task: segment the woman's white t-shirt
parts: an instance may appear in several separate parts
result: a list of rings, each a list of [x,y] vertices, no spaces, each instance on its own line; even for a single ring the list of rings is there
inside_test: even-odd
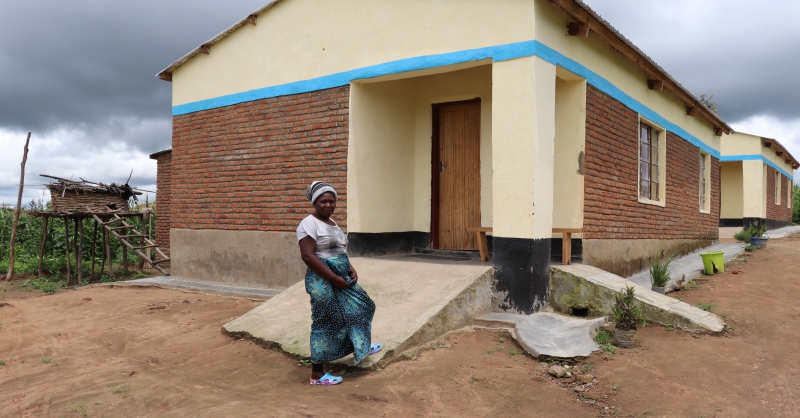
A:
[[[347,238],[343,231],[336,225],[330,225],[320,220],[313,215],[309,215],[301,221],[297,229],[297,240],[299,241],[308,236],[316,241],[316,247],[315,254],[321,258],[329,258],[341,254],[346,253]]]

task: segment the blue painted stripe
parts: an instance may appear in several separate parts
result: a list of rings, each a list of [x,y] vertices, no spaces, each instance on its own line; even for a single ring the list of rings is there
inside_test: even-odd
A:
[[[739,155],[723,156],[720,158],[720,162],[754,161],[761,160],[778,171],[791,180],[793,180],[793,175],[786,171],[775,163],[762,155],[758,154],[752,154],[750,155]]]
[[[720,158],[720,152],[633,98],[604,78],[580,64],[538,41],[532,40],[521,42],[434,55],[408,58],[311,79],[257,89],[179,105],[173,107],[173,115],[175,116],[262,99],[286,95],[296,94],[348,85],[352,80],[367,79],[387,75],[489,59],[497,62],[532,56],[537,56],[546,61],[564,68],[586,79],[588,83],[622,103],[652,122],[677,135],[715,158]]]

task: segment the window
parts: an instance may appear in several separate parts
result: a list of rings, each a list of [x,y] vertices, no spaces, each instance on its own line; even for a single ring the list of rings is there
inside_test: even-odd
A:
[[[699,208],[701,212],[710,213],[710,172],[708,168],[710,164],[710,156],[707,154],[700,153],[699,158]]]
[[[787,179],[787,207],[791,209],[792,203],[792,191],[793,189],[792,180]]]
[[[664,131],[641,120],[640,125],[639,154],[639,198],[640,202],[663,205],[664,195],[664,168],[665,152],[664,145],[665,131]]]
[[[781,201],[781,194],[780,196],[781,190],[781,176],[780,172],[775,171],[775,204],[780,205]]]

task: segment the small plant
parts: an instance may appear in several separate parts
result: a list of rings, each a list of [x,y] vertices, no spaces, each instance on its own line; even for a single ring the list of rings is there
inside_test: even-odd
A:
[[[757,246],[750,244],[749,244],[745,246],[744,249],[747,252],[751,252],[757,249]],[[741,261],[746,262],[747,262],[747,258],[746,257]]]
[[[641,309],[635,299],[635,288],[631,286],[627,286],[615,295],[615,304],[612,308],[612,313],[615,320],[617,330],[628,331],[637,330],[639,325],[644,322],[644,317]]]
[[[674,324],[667,324],[666,327],[667,330],[670,331],[674,331],[675,329],[675,328]]]
[[[622,385],[621,384],[617,384],[612,387],[612,390],[616,392],[620,390]]]
[[[121,384],[117,386],[112,388],[111,387],[111,392],[115,394],[121,394],[124,399],[127,395],[127,387],[125,384]]]
[[[750,237],[757,237],[755,238],[761,237],[766,233],[767,229],[766,225],[764,224],[759,225],[757,222],[753,222],[747,229],[748,233],[749,233]]]
[[[520,355],[524,354],[524,351],[518,351],[514,349],[510,349],[509,352],[510,356],[513,356]]]
[[[147,277],[147,275],[143,273],[135,272],[137,273],[132,274],[131,279],[134,280],[143,278]]]
[[[712,312],[714,308],[715,306],[716,308],[717,304],[709,302],[698,302],[698,307],[703,310],[708,312]]]
[[[612,344],[613,340],[613,335],[611,332],[601,328],[595,336],[594,340],[600,347],[604,351],[610,354],[616,354],[616,347]]]
[[[2,360],[0,360],[0,366],[6,366],[6,362]]]
[[[699,285],[696,280],[691,280],[687,283],[686,290],[696,290],[699,286]]]
[[[671,276],[668,269],[670,264],[674,259],[676,255],[671,255],[662,261],[656,258],[652,260],[651,259],[650,272],[651,283],[653,287],[665,287],[671,278]]]
[[[45,357],[40,360],[41,365],[42,364],[50,364],[53,360],[53,358],[51,357]]]
[[[738,241],[749,244],[751,236],[749,229],[745,229],[739,232],[738,232],[733,235],[733,238]]]

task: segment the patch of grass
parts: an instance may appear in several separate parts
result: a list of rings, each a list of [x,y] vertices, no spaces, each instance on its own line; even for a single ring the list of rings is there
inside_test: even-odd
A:
[[[51,357],[45,357],[40,360],[40,364],[50,364],[53,360],[53,358]]]
[[[675,328],[674,324],[667,324],[666,327],[667,330],[670,331],[674,331],[675,329]]]
[[[751,252],[755,251],[758,247],[754,245],[750,244],[744,247],[744,250],[747,252]],[[747,258],[746,257],[742,260],[745,262],[746,262]]]
[[[127,392],[128,388],[126,384],[121,384],[119,385],[111,388],[111,392],[115,394],[119,394],[123,397],[121,398],[126,398],[128,393]]]
[[[65,288],[66,284],[60,277],[54,276],[52,277],[45,277],[29,279],[23,282],[22,286],[27,291],[31,291],[32,289],[36,289],[46,293],[56,293],[61,288]]]
[[[613,392],[614,391],[617,392],[621,389],[622,385],[621,384],[617,384],[612,387]]]
[[[717,304],[709,302],[698,302],[698,307],[703,310],[708,312],[712,312],[714,308],[715,306],[716,308]]]
[[[306,367],[311,366],[311,361],[307,359],[300,359],[298,365]]]
[[[593,372],[593,362],[591,361],[587,362],[589,363],[584,364],[581,368],[581,369],[584,373],[588,374]]]
[[[143,273],[135,272],[131,277],[132,281],[133,280],[139,279],[147,277],[147,275]]]
[[[602,350],[610,354],[616,354],[617,348],[613,344],[613,334],[609,331],[601,328],[594,337],[594,341],[599,345]]]
[[[724,328],[724,331],[727,332],[733,331],[733,327],[729,325],[726,324]]]
[[[487,350],[487,354],[491,354],[490,355],[501,350],[501,347],[497,346],[499,347],[492,348]]]
[[[613,335],[610,331],[600,328],[594,338],[594,341],[600,345],[607,344],[611,343],[613,340]]]
[[[6,362],[2,360],[0,360],[0,366],[6,366]]]
[[[688,282],[685,288],[690,291],[692,290],[696,290],[699,286],[699,285],[696,280],[693,279]]]

